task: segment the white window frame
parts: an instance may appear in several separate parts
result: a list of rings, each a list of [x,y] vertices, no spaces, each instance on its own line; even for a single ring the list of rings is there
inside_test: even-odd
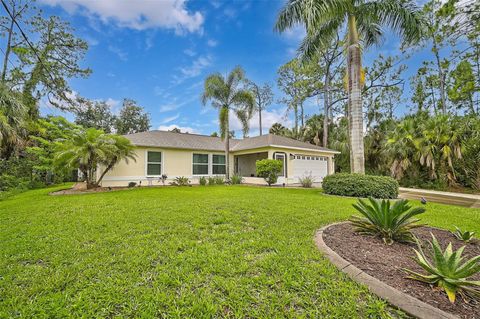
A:
[[[211,154],[211,170],[208,172],[211,172],[211,175],[214,175],[223,176],[227,174],[214,174],[213,171],[213,167],[216,166],[224,166],[225,168],[225,173],[226,171],[226,161],[227,159],[225,154]],[[213,162],[213,158],[215,155],[218,156],[224,156],[225,160],[225,163],[223,164],[217,164]]]
[[[284,158],[283,159],[282,175],[279,175],[279,177],[286,177],[286,155],[283,153],[275,153],[274,155],[274,159],[278,161],[277,156],[280,157]]]
[[[211,163],[212,159],[211,158],[211,154],[207,153],[196,152],[192,152],[192,176],[207,176],[211,175]],[[207,167],[207,174],[195,174],[194,171],[194,165],[206,165]],[[207,163],[195,163],[194,160],[194,155],[207,155],[208,161]]]
[[[146,150],[145,153],[145,176],[148,177],[159,177],[163,175],[164,169],[164,154],[162,151],[158,150]],[[159,164],[160,166],[160,174],[158,175],[149,175],[148,172],[148,165],[150,164]],[[160,153],[161,155],[161,161],[159,162],[149,162],[148,159],[148,153],[151,152]]]

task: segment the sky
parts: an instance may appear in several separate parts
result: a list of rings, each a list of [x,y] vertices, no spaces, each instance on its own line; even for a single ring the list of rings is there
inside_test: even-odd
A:
[[[274,25],[279,11],[285,2],[281,0],[189,0],[38,0],[45,16],[56,15],[71,23],[77,36],[89,42],[89,49],[82,66],[91,68],[93,72],[88,79],[70,79],[70,87],[81,96],[96,100],[106,100],[114,112],[118,112],[123,98],[130,98],[138,102],[151,116],[151,129],[167,130],[177,127],[190,133],[209,134],[218,130],[218,112],[209,106],[203,106],[200,99],[205,77],[214,72],[225,74],[239,64],[243,67],[248,78],[260,84],[269,83],[274,86],[275,99],[273,104],[262,113],[264,132],[276,121],[288,126],[292,125],[291,115],[286,115],[286,107],[277,101],[281,99],[281,93],[276,86],[277,69],[294,57],[296,49],[304,33],[301,28],[295,28],[283,34],[274,31]],[[399,41],[397,37],[388,35],[381,46],[370,49],[365,54],[365,65],[380,53],[387,54],[398,53]],[[311,115],[322,111],[315,99],[306,104],[306,114]],[[72,114],[64,114],[46,105],[42,105],[42,114],[64,115],[73,120]],[[258,134],[258,119],[256,115],[250,122],[250,137]],[[236,130],[236,136],[241,138],[240,123],[232,116],[230,120],[231,128]]]

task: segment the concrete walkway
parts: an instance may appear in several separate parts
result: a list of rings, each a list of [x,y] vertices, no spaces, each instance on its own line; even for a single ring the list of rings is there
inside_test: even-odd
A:
[[[422,189],[406,188],[400,187],[399,198],[402,198],[414,200],[419,200],[423,197],[428,201],[433,202],[452,205],[475,208],[480,208],[480,195],[459,193],[438,191],[426,190]]]

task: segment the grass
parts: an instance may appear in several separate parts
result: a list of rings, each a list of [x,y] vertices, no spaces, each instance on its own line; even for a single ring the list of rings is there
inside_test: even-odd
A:
[[[393,311],[383,302],[336,270],[316,249],[313,242],[315,230],[328,223],[345,219],[355,212],[351,206],[354,200],[323,195],[316,189],[276,189],[239,186],[178,187],[148,188],[84,195],[47,196],[52,189],[35,190],[20,194],[0,202],[0,318],[79,318],[132,317],[187,318],[240,317],[259,318],[321,318],[388,318]],[[429,203],[422,220],[438,227],[451,228],[455,226],[480,232],[480,210]]]

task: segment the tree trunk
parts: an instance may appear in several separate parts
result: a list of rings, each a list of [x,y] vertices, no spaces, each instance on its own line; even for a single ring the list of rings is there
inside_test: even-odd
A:
[[[365,173],[365,169],[363,133],[362,95],[361,72],[361,53],[355,17],[351,15],[348,18],[348,27],[349,31],[348,36],[348,52],[347,61],[348,83],[348,96],[350,131],[350,144],[351,166],[351,172],[363,174]]]
[[[11,19],[11,21],[9,29],[7,31],[8,35],[6,47],[4,60],[3,63],[2,75],[1,76],[2,82],[5,82],[7,70],[7,66],[10,53],[11,49],[11,42],[13,33],[14,19]],[[15,12],[14,10],[13,15],[15,18]]]
[[[324,112],[323,133],[323,145],[324,147],[328,147],[328,133],[329,113],[330,94],[329,90],[330,90],[329,86],[330,78],[329,71],[327,70],[325,77],[325,81],[324,88],[325,86],[324,95]]]
[[[304,109],[303,102],[300,103],[301,120],[301,127],[303,130],[304,126]]]
[[[294,113],[295,121],[295,125],[294,130],[295,130],[294,134],[295,138],[297,137],[298,133],[298,106],[295,106]]]
[[[445,81],[445,73],[441,64],[440,58],[435,40],[434,38],[433,42],[433,46],[432,50],[434,53],[437,65],[438,71],[439,80],[440,100],[443,114],[446,114],[447,108],[446,102]]]
[[[259,105],[258,113],[259,111],[259,128],[260,132],[259,134],[261,137],[263,133],[262,132],[262,109]]]
[[[100,185],[100,183],[103,179],[107,172],[111,170],[115,164],[115,162],[111,162],[105,169],[102,173],[99,178],[96,182],[96,185]]]
[[[226,129],[225,140],[225,160],[226,166],[225,179],[228,180],[229,180],[230,176],[230,172],[229,171],[230,167],[229,158],[230,132],[229,129],[229,114],[227,111],[227,116],[225,125]]]

